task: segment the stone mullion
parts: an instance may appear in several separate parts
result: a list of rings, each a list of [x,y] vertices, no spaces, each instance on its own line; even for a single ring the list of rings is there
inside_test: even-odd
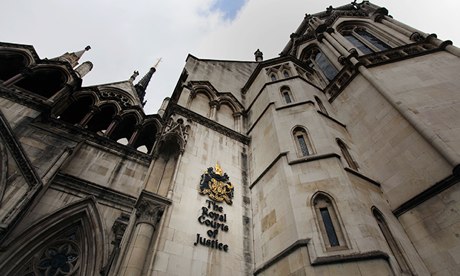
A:
[[[335,32],[331,32],[331,34],[330,34],[334,39],[340,43],[342,47],[343,47],[349,52],[356,51],[356,47],[352,44],[345,38],[340,34],[338,34]]]
[[[32,68],[28,67],[27,67],[20,73],[14,76],[9,79],[4,81],[3,84],[4,86],[9,87],[22,80],[29,76],[33,74]]]
[[[116,127],[117,127],[121,120],[121,117],[117,116],[112,120],[112,121],[108,127],[105,133],[104,134],[105,137],[110,137]]]
[[[343,66],[338,62],[338,58],[340,55],[329,42],[323,39],[320,39],[321,43],[318,45],[320,49],[324,54],[332,63],[337,69],[338,70]]]
[[[128,142],[128,146],[133,146],[138,138],[140,133],[142,129],[142,125],[137,125],[134,132],[133,133],[130,138]]]
[[[79,126],[84,127],[85,127],[87,123],[91,120],[98,111],[100,111],[101,110],[97,107],[95,107],[93,106],[90,111],[90,112],[86,114],[78,124]]]

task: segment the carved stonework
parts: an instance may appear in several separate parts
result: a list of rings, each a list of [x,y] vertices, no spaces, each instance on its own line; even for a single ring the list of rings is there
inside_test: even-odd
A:
[[[179,118],[175,122],[173,118],[170,118],[165,127],[163,131],[162,136],[163,138],[168,136],[171,135],[175,135],[180,138],[180,148],[181,152],[183,152],[188,138],[190,126],[188,124],[184,124],[184,118]]]
[[[156,225],[159,221],[164,211],[164,206],[155,202],[148,200],[143,199],[138,205],[136,215],[138,219],[138,223],[147,223],[151,224],[155,227]]]

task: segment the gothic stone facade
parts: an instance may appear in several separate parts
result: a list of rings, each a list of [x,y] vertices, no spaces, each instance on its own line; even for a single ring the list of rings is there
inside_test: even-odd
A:
[[[86,87],[81,86],[81,78],[93,67],[88,61],[76,67],[84,51],[69,53],[55,59],[40,59],[32,46],[0,43],[0,270],[2,275],[452,275],[460,270],[460,167],[460,112],[459,49],[433,35],[421,32],[390,17],[387,10],[365,1],[326,10],[306,17],[278,57],[263,61],[261,51],[256,51],[256,62],[199,59],[189,54],[175,90],[164,102],[158,114],[146,115],[142,109],[145,89],[155,70],[151,69],[137,84],[133,84],[136,74],[127,81]]]

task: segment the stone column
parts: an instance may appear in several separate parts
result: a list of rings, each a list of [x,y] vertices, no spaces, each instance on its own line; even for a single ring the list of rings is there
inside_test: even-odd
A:
[[[383,15],[377,15],[374,19],[375,22],[377,22],[381,23],[386,26],[410,38],[412,37],[413,32],[410,32],[410,31],[395,24],[385,19],[389,16]]]
[[[92,106],[90,112],[86,114],[83,118],[79,123],[78,125],[82,127],[83,127],[93,118],[94,114],[98,112],[100,109],[98,107]]]
[[[320,49],[324,54],[332,63],[337,69],[339,71],[342,66],[338,61],[338,59],[340,55],[329,42],[325,40],[324,37],[317,38],[321,43],[318,45]]]
[[[105,133],[104,132],[104,136],[109,137],[111,137],[110,136],[116,127],[120,122],[121,121],[121,117],[116,115],[108,127]]]
[[[154,233],[164,211],[164,204],[158,202],[153,198],[148,198],[151,196],[144,191],[141,195],[138,201],[136,209],[137,222],[136,223],[128,250],[124,265],[121,270],[121,275],[128,276],[141,276],[142,274],[148,253]]]
[[[235,130],[239,132],[243,132],[243,116],[242,112],[237,112],[235,113],[234,113],[235,127],[236,128]]]
[[[335,39],[327,32],[324,32],[324,36],[327,41],[331,43],[340,54],[346,57],[347,56],[350,54],[345,47],[344,47]]]
[[[209,105],[210,105],[211,110],[210,111],[210,115],[209,117],[210,119],[215,121],[217,118],[217,110],[219,109],[218,102],[216,101],[210,101]]]
[[[137,125],[135,128],[135,129],[128,142],[128,146],[133,146],[137,139],[141,130],[142,130],[142,125]]]
[[[4,81],[3,84],[4,86],[9,87],[22,80],[29,76],[33,74],[32,68],[28,67],[27,67],[20,73],[14,76],[9,79]]]
[[[351,52],[356,51],[356,47],[352,44],[340,34],[338,34],[335,32],[331,32],[330,35],[344,47],[347,51],[351,53]]]
[[[432,35],[422,32],[416,29],[394,19],[385,15],[381,17],[382,24],[385,24],[391,28],[393,25],[395,30],[401,29],[405,31],[403,33],[409,36],[411,40],[418,41],[421,37],[425,38],[429,42],[437,46],[444,46],[446,51],[460,58],[460,48],[453,46],[451,41],[444,41],[437,39],[436,35],[432,34]]]

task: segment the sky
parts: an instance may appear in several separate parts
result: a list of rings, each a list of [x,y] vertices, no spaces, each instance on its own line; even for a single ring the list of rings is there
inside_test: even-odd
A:
[[[186,58],[189,53],[199,58],[254,61],[254,51],[259,48],[264,54],[264,59],[276,58],[288,41],[290,34],[294,32],[302,21],[306,13],[312,14],[325,10],[330,4],[334,7],[350,3],[352,1],[284,0],[90,0],[13,0],[0,0],[0,41],[13,43],[33,45],[40,58],[52,58],[67,52],[79,51],[89,44],[92,49],[83,56],[80,63],[89,60],[95,67],[83,80],[83,86],[87,86],[127,80],[136,69],[140,72],[137,82],[161,56],[162,60],[147,89],[145,112],[149,114],[156,113],[163,99],[171,95],[184,66]],[[387,8],[395,19],[428,33],[436,33],[440,39],[460,43],[460,32],[456,29],[460,22],[457,12],[460,7],[460,0],[450,0],[431,1],[425,0],[414,1],[407,0],[374,0],[373,3]]]

